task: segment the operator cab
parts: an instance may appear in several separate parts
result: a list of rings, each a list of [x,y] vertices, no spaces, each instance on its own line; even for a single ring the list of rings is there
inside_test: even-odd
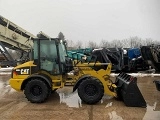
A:
[[[37,66],[37,70],[43,70],[47,72],[52,75],[57,75],[65,73],[66,59],[67,53],[66,55],[66,50],[64,41],[63,41],[58,38],[38,38],[34,39],[34,49],[33,56],[34,64],[38,65]]]

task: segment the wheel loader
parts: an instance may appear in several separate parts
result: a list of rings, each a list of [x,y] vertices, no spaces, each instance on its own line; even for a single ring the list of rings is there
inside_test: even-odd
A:
[[[136,78],[125,73],[120,73],[116,78],[114,82],[110,79],[111,68],[113,63],[115,64],[119,61],[115,61],[113,55],[107,53],[107,49],[101,49],[94,51],[91,56],[91,59],[88,63],[83,60],[73,60],[67,57],[65,46],[65,42],[57,38],[36,38],[34,39],[33,56],[33,60],[17,66],[12,70],[11,80],[10,78],[9,82],[11,87],[18,91],[23,91],[26,97],[30,102],[35,103],[40,103],[45,102],[52,92],[59,88],[63,88],[65,84],[66,80],[71,78],[76,81],[73,88],[73,92],[77,90],[79,96],[84,103],[91,104],[95,104],[101,100],[104,94],[115,97],[120,100],[124,102],[126,106],[137,107],[146,107],[146,103],[137,85],[137,78]],[[72,70],[72,74],[68,74],[71,72]]]

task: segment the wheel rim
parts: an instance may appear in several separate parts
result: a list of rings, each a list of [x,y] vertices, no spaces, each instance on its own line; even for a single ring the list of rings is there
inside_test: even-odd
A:
[[[86,85],[85,89],[85,93],[89,96],[93,96],[96,95],[96,94],[98,90],[96,86],[92,84],[87,84],[89,85]]]
[[[36,85],[35,85],[31,88],[31,92],[34,96],[38,96],[42,94],[42,88],[40,86]]]

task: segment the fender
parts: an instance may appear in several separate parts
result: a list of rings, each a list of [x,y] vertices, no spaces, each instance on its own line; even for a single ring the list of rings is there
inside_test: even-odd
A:
[[[21,88],[21,90],[23,90],[27,82],[33,78],[40,78],[44,80],[46,82],[48,83],[46,84],[50,85],[48,86],[52,88],[52,81],[50,77],[45,74],[34,74],[30,76],[23,81]]]
[[[73,87],[73,92],[77,89],[81,82],[87,78],[91,77],[91,75],[84,75],[80,77],[76,82]]]

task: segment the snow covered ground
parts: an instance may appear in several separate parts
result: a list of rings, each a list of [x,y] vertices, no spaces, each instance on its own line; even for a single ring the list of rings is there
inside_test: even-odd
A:
[[[11,74],[11,72],[13,68],[14,67],[10,67],[6,68],[0,68],[0,75],[6,75]]]
[[[160,76],[160,74],[150,73],[127,73],[130,75],[136,77],[148,77],[146,76],[150,77],[153,77]],[[110,76],[115,77],[119,75],[116,73],[111,73]]]
[[[9,67],[7,68],[0,68],[0,72],[12,72],[10,71],[14,68],[13,67]]]

